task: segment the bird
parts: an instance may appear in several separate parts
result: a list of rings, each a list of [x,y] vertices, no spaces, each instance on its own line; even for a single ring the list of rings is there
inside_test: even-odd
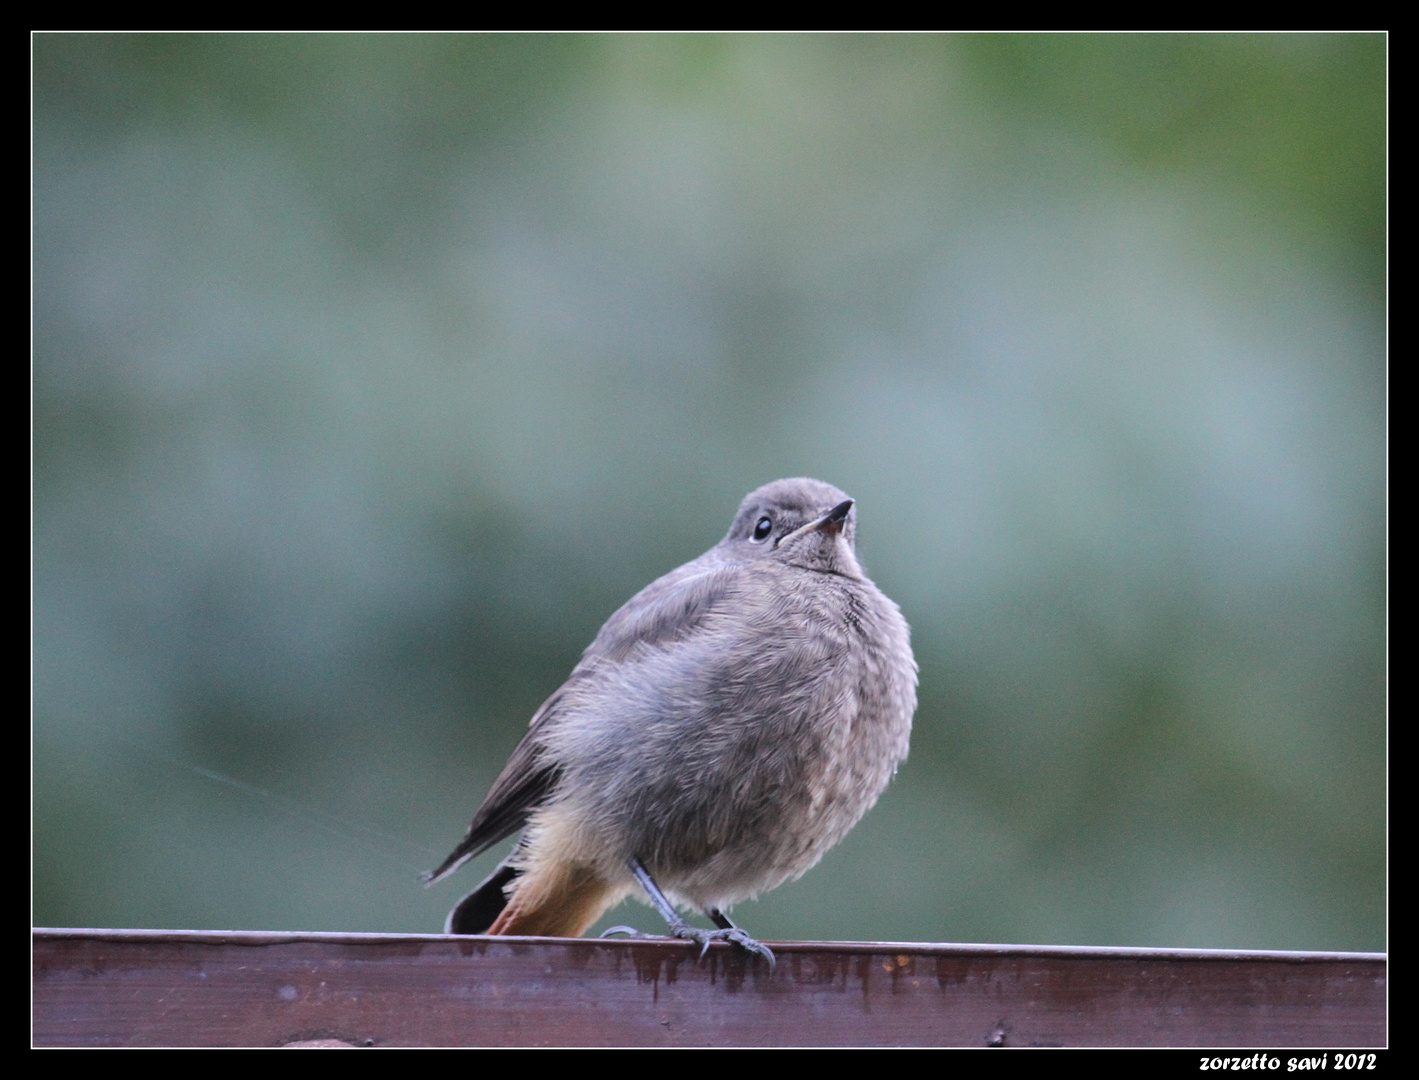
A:
[[[833,485],[803,477],[776,480],[746,495],[720,543],[642,589],[607,620],[567,679],[541,706],[453,852],[424,878],[430,885],[515,832],[521,834],[510,855],[451,910],[444,928],[447,933],[580,937],[611,907],[637,892],[664,916],[672,936],[696,942],[729,941],[773,963],[773,953],[728,918],[732,906],[805,874],[872,808],[907,754],[919,676],[901,609],[866,576],[855,554],[856,502]],[[694,928],[678,913],[681,908],[704,914],[717,929]]]

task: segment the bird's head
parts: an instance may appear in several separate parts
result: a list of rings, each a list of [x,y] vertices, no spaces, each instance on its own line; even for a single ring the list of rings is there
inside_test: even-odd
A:
[[[855,532],[856,516],[854,500],[832,485],[808,478],[789,478],[767,484],[746,496],[721,547],[736,559],[771,559],[806,569],[858,577],[863,575],[855,556]]]

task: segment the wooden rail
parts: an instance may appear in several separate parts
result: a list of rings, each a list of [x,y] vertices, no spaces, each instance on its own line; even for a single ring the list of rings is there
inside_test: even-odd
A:
[[[274,1046],[328,1039],[355,1046],[462,1045],[505,1046],[682,1046],[686,1045],[1376,1047],[1387,1043],[1385,954],[1083,948],[899,943],[774,942],[775,970],[728,945],[715,945],[699,960],[696,947],[675,941],[464,937],[434,935],[39,929],[33,931],[33,1042],[43,1046]]]

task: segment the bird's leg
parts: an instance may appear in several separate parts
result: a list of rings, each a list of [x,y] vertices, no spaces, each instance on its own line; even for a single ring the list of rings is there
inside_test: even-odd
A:
[[[679,914],[661,891],[638,857],[632,857],[629,862],[630,869],[656,909],[666,921],[673,937],[692,941],[701,945],[701,957],[712,941],[731,941],[753,955],[763,956],[772,971],[776,959],[770,949],[751,937],[717,909],[711,909],[706,913],[719,929],[711,931],[691,926]],[[636,934],[631,927],[619,926],[604,931],[602,937],[617,933]]]
[[[694,940],[695,929],[685,922],[659,888],[638,857],[633,856],[629,861],[630,868],[652,904],[667,922],[673,937]],[[614,926],[602,932],[601,937],[619,934],[630,936],[656,936],[643,934],[629,926]],[[701,943],[707,948],[708,940]]]

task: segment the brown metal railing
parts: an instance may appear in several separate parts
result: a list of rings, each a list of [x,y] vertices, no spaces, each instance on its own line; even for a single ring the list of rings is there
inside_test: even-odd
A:
[[[901,943],[774,942],[775,970],[729,945],[714,945],[702,960],[693,945],[673,941],[465,937],[435,935],[40,929],[33,931],[33,1042],[44,1046],[278,1046],[324,1039],[357,1046],[725,1046],[1099,1046],[1372,1047],[1387,1043],[1385,954],[1083,948]]]

